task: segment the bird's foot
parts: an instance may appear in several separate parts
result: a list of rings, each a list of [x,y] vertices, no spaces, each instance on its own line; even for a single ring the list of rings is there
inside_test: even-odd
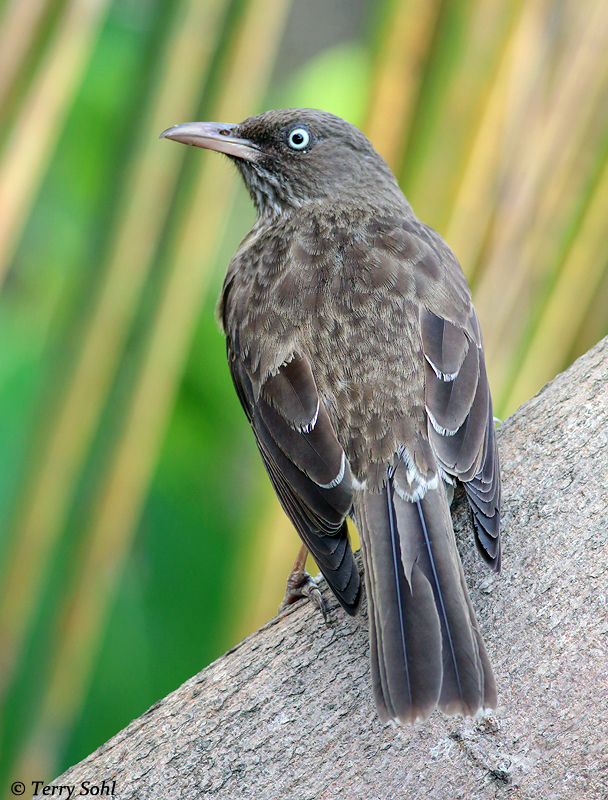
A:
[[[298,600],[302,598],[308,598],[321,613],[325,621],[327,621],[327,609],[321,593],[318,587],[317,579],[311,576],[305,569],[306,560],[308,552],[304,544],[299,552],[291,572],[288,577],[284,598],[279,608],[279,613]]]

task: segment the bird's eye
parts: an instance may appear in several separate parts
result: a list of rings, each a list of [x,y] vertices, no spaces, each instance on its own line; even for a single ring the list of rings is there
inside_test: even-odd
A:
[[[303,127],[298,127],[289,132],[287,141],[290,147],[295,150],[304,150],[310,144],[310,135],[307,129]]]

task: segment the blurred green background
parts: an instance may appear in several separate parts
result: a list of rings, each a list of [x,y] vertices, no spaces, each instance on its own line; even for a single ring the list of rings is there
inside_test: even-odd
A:
[[[470,280],[483,329],[497,416],[507,415],[608,331],[608,0],[313,0],[292,4],[287,0],[3,0],[0,4],[0,735],[0,797],[9,796],[10,781],[51,780],[275,613],[298,542],[273,497],[230,380],[212,308],[229,258],[254,219],[250,200],[226,159],[157,139],[169,125],[192,120],[236,121],[271,107],[313,105],[341,115],[363,128],[395,171],[417,214],[447,238]]]

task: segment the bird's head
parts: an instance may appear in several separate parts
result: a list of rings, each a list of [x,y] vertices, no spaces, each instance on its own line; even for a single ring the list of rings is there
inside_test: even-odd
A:
[[[260,215],[278,215],[328,197],[334,202],[345,202],[356,206],[386,202],[404,204],[405,200],[388,166],[361,131],[341,118],[326,112],[312,109],[285,109],[267,112],[247,119],[239,124],[205,123],[188,123],[172,127],[162,133],[161,137],[224,153],[232,159],[239,169]]]

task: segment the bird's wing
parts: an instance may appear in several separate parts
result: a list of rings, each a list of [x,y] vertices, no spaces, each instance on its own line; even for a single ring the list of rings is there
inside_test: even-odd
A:
[[[466,328],[421,305],[420,322],[425,362],[425,399],[428,418],[428,431],[431,445],[444,472],[463,482],[472,511],[477,545],[482,556],[496,571],[500,569],[500,539],[499,534],[501,485],[491,397],[486,373],[483,350],[476,314],[471,305]]]
[[[308,361],[297,355],[281,366],[276,374],[267,377],[256,390],[245,359],[236,357],[229,348],[228,357],[231,373],[237,392],[254,432],[265,465],[279,500],[342,606],[352,615],[357,609],[360,593],[360,580],[348,539],[346,519],[352,508],[352,486],[350,469],[343,450],[336,437],[324,406],[320,401],[313,375]]]
[[[375,701],[381,718],[411,722],[427,718],[436,706],[446,713],[474,714],[481,708],[496,707],[496,690],[492,670],[468,594],[455,540],[445,487],[436,474],[414,483],[409,474],[415,475],[409,439],[396,466],[388,471],[386,483],[380,492],[364,491],[355,493],[355,513],[360,530],[366,573],[370,627],[371,674]],[[373,244],[386,250],[382,255],[401,265],[409,281],[410,296],[416,300],[424,363],[415,362],[426,408],[425,438],[432,453],[426,463],[438,464],[445,479],[460,478],[469,492],[479,546],[486,559],[497,565],[500,554],[497,537],[490,536],[483,525],[497,523],[499,486],[492,414],[479,329],[464,276],[443,242],[438,242],[410,220],[403,225],[386,223]],[[419,348],[404,349],[404,355],[409,359]]]
[[[477,545],[482,556],[497,571],[500,567],[500,474],[491,398],[486,373],[481,332],[466,279],[457,260],[443,239],[432,229],[409,215],[404,218],[389,217],[377,221],[369,244],[401,264],[409,276],[419,307],[421,337],[425,361],[425,399],[428,421],[428,437],[435,456],[445,475],[460,480],[464,485],[472,511]]]

